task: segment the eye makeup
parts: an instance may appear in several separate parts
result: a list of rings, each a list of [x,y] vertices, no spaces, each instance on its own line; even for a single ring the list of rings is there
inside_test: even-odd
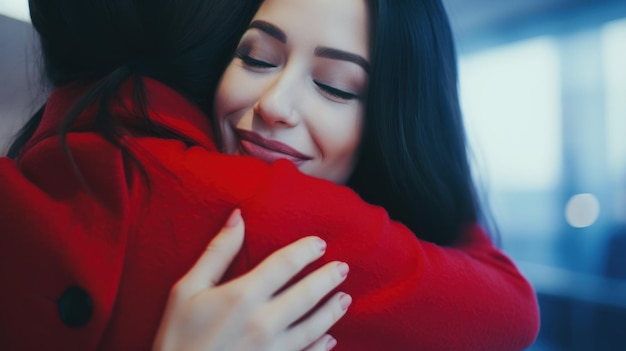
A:
[[[235,57],[241,60],[244,66],[255,69],[266,69],[278,67],[284,62],[284,57],[276,48],[265,40],[258,34],[252,33],[247,33],[240,43],[235,53]]]

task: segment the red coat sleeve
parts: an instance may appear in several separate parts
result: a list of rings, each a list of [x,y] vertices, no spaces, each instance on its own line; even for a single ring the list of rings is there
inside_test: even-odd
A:
[[[40,348],[73,350],[106,349],[147,349],[151,343],[170,287],[193,263],[234,206],[241,207],[247,227],[245,246],[233,265],[229,279],[246,272],[274,250],[304,235],[319,235],[329,242],[327,254],[308,271],[334,259],[349,263],[352,271],[341,289],[355,297],[348,314],[332,331],[339,341],[338,350],[520,350],[533,342],[539,328],[535,293],[508,258],[496,249],[477,226],[468,226],[464,241],[454,248],[443,248],[418,240],[406,227],[389,219],[384,209],[366,204],[349,189],[300,174],[290,163],[280,161],[271,166],[253,159],[220,155],[170,139],[140,138],[130,144],[150,181],[150,188],[144,184],[142,174],[124,154],[92,133],[78,133],[67,137],[76,163],[90,189],[85,191],[55,137],[44,140],[26,153],[19,165],[10,160],[0,158],[0,278],[8,288],[0,289],[0,349],[23,349]],[[91,294],[94,315],[86,326],[70,329],[59,320],[59,300],[71,285],[81,286]]]
[[[538,307],[534,291],[509,258],[496,248],[478,225],[469,225],[457,246],[446,248],[419,240],[402,224],[390,220],[384,209],[367,204],[348,188],[303,175],[289,161],[278,161],[270,167],[253,160],[223,155],[219,167],[221,177],[241,172],[244,176],[236,181],[221,181],[224,193],[235,193],[242,184],[255,184],[236,200],[246,222],[246,242],[230,273],[231,278],[247,271],[275,250],[303,236],[316,234],[328,241],[329,247],[324,258],[310,267],[306,272],[334,260],[345,261],[351,266],[351,273],[341,289],[351,294],[354,301],[347,316],[331,332],[340,340],[336,350],[521,350],[531,345],[538,333],[539,325]],[[181,162],[191,164],[206,164],[203,154],[197,153]],[[215,175],[200,176],[203,181],[215,182]],[[234,170],[249,161],[248,170]],[[208,184],[196,188],[209,188]]]
[[[328,242],[328,251],[324,258],[308,270],[333,260],[345,261],[351,266],[351,273],[341,289],[353,295],[354,301],[347,315],[331,332],[339,341],[337,350],[521,350],[532,344],[538,332],[538,310],[534,291],[508,257],[494,247],[479,225],[468,225],[461,241],[454,247],[445,248],[419,240],[402,224],[391,221],[384,209],[364,203],[352,190],[321,180],[303,176],[288,162],[278,161],[256,195],[239,203],[246,223],[247,233],[243,257],[239,257],[241,273],[278,248],[304,235],[318,235]]]

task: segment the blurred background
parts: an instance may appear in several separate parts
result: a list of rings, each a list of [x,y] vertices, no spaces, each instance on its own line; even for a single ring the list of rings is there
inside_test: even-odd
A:
[[[502,240],[502,246],[534,285],[539,297],[542,324],[540,337],[530,350],[626,350],[626,1],[594,0],[445,0],[458,45],[462,105],[474,160],[474,171],[482,185]]]
[[[481,185],[501,239],[501,245],[535,286],[540,301],[542,330],[531,351],[590,350],[626,350],[626,0],[445,0],[458,45],[461,95],[476,176]],[[1,0],[0,8],[0,153],[4,153],[13,135],[46,97],[38,85],[38,65],[35,38],[28,20],[27,0]]]

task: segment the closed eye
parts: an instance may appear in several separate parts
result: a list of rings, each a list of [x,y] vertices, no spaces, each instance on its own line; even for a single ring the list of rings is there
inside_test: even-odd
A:
[[[255,68],[273,68],[277,67],[277,66],[271,63],[261,60],[252,57],[246,54],[242,54],[238,53],[235,55],[247,66]]]
[[[316,81],[314,81],[316,85],[326,93],[334,97],[344,100],[350,100],[355,99],[358,97],[356,94],[350,93]]]

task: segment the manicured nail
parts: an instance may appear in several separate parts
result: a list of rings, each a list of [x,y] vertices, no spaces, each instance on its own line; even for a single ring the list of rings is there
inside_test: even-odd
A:
[[[323,240],[319,238],[317,240],[317,244],[319,249],[321,253],[325,252],[325,251],[327,247],[327,243]]]
[[[231,214],[227,221],[226,222],[225,227],[227,227],[231,228],[237,226],[241,221],[242,220],[241,213],[240,209],[235,209]]]
[[[340,306],[344,311],[348,309],[352,302],[352,299],[350,295],[343,293],[339,299]]]
[[[334,337],[330,336],[326,344],[326,349],[327,351],[332,349],[337,345],[337,341]]]
[[[346,263],[342,262],[337,265],[337,268],[341,276],[344,278],[348,275],[349,270],[349,266]]]

